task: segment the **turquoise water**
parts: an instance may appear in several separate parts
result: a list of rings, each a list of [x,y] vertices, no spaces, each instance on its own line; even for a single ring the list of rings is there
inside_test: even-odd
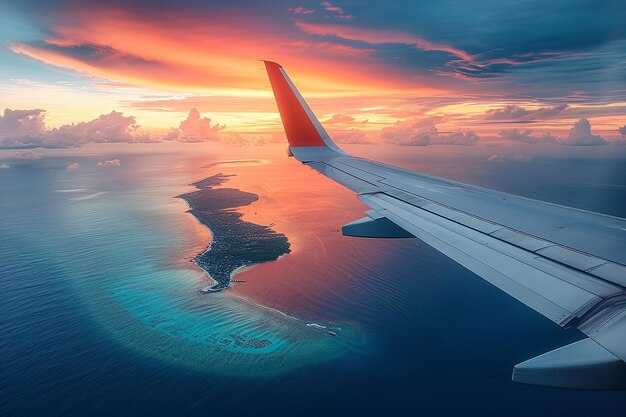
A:
[[[24,299],[47,303],[37,289],[66,291],[82,310],[86,324],[112,341],[138,353],[212,374],[268,376],[329,356],[343,342],[313,329],[305,322],[227,295],[217,294],[206,295],[197,292],[206,282],[206,276],[184,257],[193,258],[195,254],[191,251],[197,237],[180,232],[192,228],[193,220],[182,201],[174,199],[190,180],[185,172],[165,178],[153,173],[171,168],[159,164],[159,158],[150,159],[150,165],[142,165],[145,158],[125,158],[133,168],[105,169],[92,164],[92,170],[78,174],[62,169],[67,162],[61,158],[16,166],[3,180],[3,219],[2,225],[3,259],[3,284],[9,287],[4,289]],[[32,269],[36,264],[43,269]]]
[[[306,268],[293,269],[287,261],[281,275],[265,279],[285,281],[284,289],[274,289],[273,301],[253,299],[237,291],[206,295],[197,291],[207,284],[207,277],[190,262],[207,244],[208,235],[188,213],[184,202],[173,197],[192,189],[185,185],[212,174],[215,168],[197,168],[224,158],[220,155],[138,153],[53,156],[33,161],[10,160],[12,169],[0,171],[0,335],[0,415],[321,415],[588,415],[623,416],[623,394],[557,391],[512,384],[503,372],[523,360],[582,337],[577,332],[565,332],[419,242],[342,240],[334,231],[337,219],[362,213],[344,213],[341,193],[333,215],[320,217],[316,226],[326,245],[323,262],[300,256]],[[593,170],[596,160],[543,160],[513,167],[486,165],[468,157],[468,180],[523,194],[623,216],[626,179],[619,158]],[[527,187],[539,166],[550,179],[541,186]],[[115,168],[98,167],[97,160],[121,158],[122,166]],[[325,325],[339,333],[334,338],[310,323]],[[291,163],[280,160],[256,168],[259,176],[272,165]],[[587,181],[561,172],[573,172],[571,163]],[[80,161],[80,171],[68,171],[65,166]],[[588,173],[600,171],[603,177],[589,178]]]

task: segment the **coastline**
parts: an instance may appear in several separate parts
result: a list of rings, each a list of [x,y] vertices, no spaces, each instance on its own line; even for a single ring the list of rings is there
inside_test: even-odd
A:
[[[263,262],[273,261],[290,252],[290,245],[286,236],[273,230],[270,226],[259,225],[241,219],[243,215],[236,210],[258,200],[258,195],[232,188],[221,187],[230,177],[220,173],[190,184],[198,190],[176,196],[187,203],[189,213],[193,215],[197,221],[208,229],[211,235],[211,240],[204,251],[194,256],[193,263],[203,271],[213,284],[203,288],[202,292],[218,292],[230,287],[235,275]]]

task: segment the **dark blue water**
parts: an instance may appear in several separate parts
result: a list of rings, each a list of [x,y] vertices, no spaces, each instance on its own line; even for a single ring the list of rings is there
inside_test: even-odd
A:
[[[579,392],[538,388],[513,384],[508,373],[516,363],[581,338],[575,330],[563,330],[417,240],[371,242],[328,235],[329,244],[342,241],[342,253],[326,254],[327,265],[320,269],[320,291],[308,295],[306,313],[301,321],[241,301],[227,293],[209,299],[195,290],[203,285],[203,275],[188,265],[201,243],[181,201],[170,198],[190,189],[184,185],[197,179],[198,156],[136,153],[132,155],[61,156],[32,161],[11,161],[11,169],[0,171],[0,414],[10,416],[160,415],[261,416],[375,415],[564,416],[626,416],[622,392]],[[624,158],[538,158],[522,163],[487,163],[482,156],[452,156],[433,167],[426,161],[399,158],[396,162],[432,173],[538,198],[626,217]],[[264,352],[222,350],[216,340],[232,332],[273,341]],[[312,321],[342,327],[335,339],[303,324]],[[278,302],[283,313],[302,312],[297,298]],[[104,171],[95,161],[119,156],[123,166]],[[65,166],[80,161],[80,171],[67,171]],[[335,218],[327,218],[328,229],[336,228]],[[257,167],[259,178],[270,165]],[[208,153],[203,161],[221,157]],[[381,256],[367,256],[375,249]]]

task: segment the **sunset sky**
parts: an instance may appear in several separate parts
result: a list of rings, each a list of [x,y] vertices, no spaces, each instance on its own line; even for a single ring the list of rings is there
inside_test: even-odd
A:
[[[411,1],[381,2],[341,1],[251,1],[205,2],[187,0],[110,2],[78,1],[4,1],[0,7],[0,112],[0,148],[70,147],[92,142],[177,141],[221,141],[238,145],[282,140],[282,128],[261,58],[280,62],[337,142],[406,145],[512,143],[613,146],[626,143],[626,7],[622,1]]]

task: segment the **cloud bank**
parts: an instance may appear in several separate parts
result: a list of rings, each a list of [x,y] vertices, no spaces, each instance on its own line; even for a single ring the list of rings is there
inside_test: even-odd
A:
[[[535,134],[530,130],[517,130],[519,129],[504,130],[498,133],[501,137],[506,139],[519,142],[536,144],[537,143],[548,143],[575,146],[602,146],[610,143],[601,136],[592,134],[590,122],[586,119],[581,119],[576,122],[570,130],[567,137],[563,139],[558,139],[554,136],[550,134]]]
[[[470,130],[462,132],[439,132],[436,125],[442,118],[437,116],[399,121],[393,125],[382,129],[380,135],[385,142],[404,146],[426,146],[431,144],[444,145],[474,145],[480,140],[479,136]]]
[[[162,140],[175,140],[183,142],[191,142],[214,141],[219,140],[219,130],[223,127],[218,124],[212,126],[210,118],[202,117],[197,109],[192,109],[185,120],[180,123],[179,127],[173,128],[166,134],[162,136],[157,136],[142,132],[134,116],[125,116],[122,112],[113,111],[89,121],[63,125],[57,128],[48,129],[45,124],[45,110],[40,109],[22,110],[5,109],[4,114],[0,116],[0,149],[59,148],[79,147],[88,143],[135,143],[156,142]],[[32,151],[23,151],[17,156],[23,159],[34,159]]]
[[[525,130],[512,129],[510,130],[504,130],[499,132],[499,135],[503,138],[510,140],[519,142],[536,144],[537,143],[557,143],[559,139],[549,134],[541,134],[533,135],[532,131],[527,129]]]
[[[93,120],[74,124],[68,124],[52,129],[47,129],[45,125],[45,111],[41,109],[23,110],[17,110],[5,109],[4,115],[0,117],[0,148],[54,148],[77,147],[87,143],[95,142],[99,143],[112,142],[143,142],[150,141],[149,136],[138,131],[138,126],[133,116],[125,116],[120,112],[113,111],[108,114],[104,114]]]
[[[508,105],[503,108],[499,109],[490,110],[485,113],[485,120],[504,121],[504,120],[511,121],[527,121],[549,119],[554,117],[560,114],[568,108],[568,104],[560,104],[550,107],[544,107],[533,110],[529,110],[525,108],[515,105]]]

